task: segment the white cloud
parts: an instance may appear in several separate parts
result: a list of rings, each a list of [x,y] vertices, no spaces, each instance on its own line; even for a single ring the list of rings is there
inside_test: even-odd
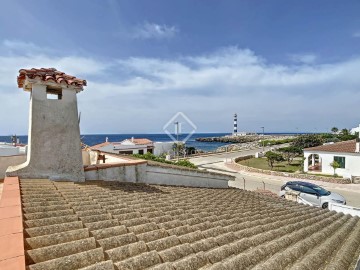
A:
[[[360,38],[360,31],[357,31],[353,33],[352,36],[355,38]]]
[[[135,38],[146,39],[158,39],[171,38],[175,36],[179,31],[177,27],[173,26],[169,26],[164,24],[160,25],[160,24],[145,22],[143,25],[135,27],[134,31],[132,36]]]
[[[307,54],[292,54],[289,56],[292,61],[298,63],[309,64],[313,64],[317,60],[317,56],[315,54],[311,54],[309,53]]]
[[[79,109],[82,113],[82,133],[102,133],[161,132],[163,126],[173,114],[179,111],[186,113],[201,131],[231,131],[231,116],[236,111],[239,116],[239,127],[248,131],[257,131],[258,127],[266,125],[268,130],[279,131],[293,130],[297,127],[301,130],[314,131],[315,127],[319,131],[341,122],[345,128],[359,122],[356,113],[360,96],[360,78],[357,73],[360,68],[360,57],[332,64],[319,64],[305,65],[295,63],[291,65],[276,65],[269,63],[263,57],[256,55],[252,50],[233,47],[219,49],[211,54],[188,56],[171,59],[133,57],[115,60],[109,64],[97,59],[75,56],[56,57],[37,52],[25,56],[10,54],[0,55],[0,98],[1,102],[0,115],[6,115],[14,109],[14,103],[8,102],[13,97],[19,97],[19,90],[16,90],[16,76],[19,69],[26,67],[53,67],[68,73],[88,80],[88,86],[79,97]],[[22,106],[16,110],[15,115],[18,119],[18,126],[27,127],[27,110]],[[5,119],[2,124],[9,129],[8,133],[21,131],[11,129],[13,123]],[[25,127],[22,132],[27,132]]]

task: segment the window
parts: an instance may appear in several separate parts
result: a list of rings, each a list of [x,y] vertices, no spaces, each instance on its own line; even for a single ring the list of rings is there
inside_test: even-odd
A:
[[[61,88],[59,89],[47,87],[46,91],[47,97],[47,99],[57,100],[61,100],[62,98],[62,90]]]
[[[317,195],[317,192],[314,190],[308,187],[302,186],[301,187],[301,192],[314,195]]]
[[[288,185],[288,188],[292,189],[292,190],[301,192],[301,190],[300,186],[295,184],[296,185]]]
[[[334,156],[334,162],[335,160],[338,164],[339,162],[340,167],[338,168],[345,168],[345,157]]]

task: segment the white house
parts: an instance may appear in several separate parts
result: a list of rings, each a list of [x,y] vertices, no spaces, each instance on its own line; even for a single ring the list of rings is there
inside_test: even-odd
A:
[[[343,141],[343,142],[327,144],[315,147],[309,148],[304,149],[304,171],[309,172],[325,174],[329,174],[330,175],[334,174],[334,170],[330,163],[336,161],[340,164],[340,168],[336,169],[336,174],[345,178],[360,177],[360,157],[359,148],[360,138],[355,139],[357,140]]]
[[[107,141],[103,143],[95,145],[91,147],[92,149],[107,152],[119,154],[144,154],[148,152],[153,153],[154,147],[154,145],[152,141],[144,138],[135,139],[133,136],[131,139],[126,139],[120,142],[109,142]]]
[[[359,132],[360,134],[360,126],[358,127],[353,128],[350,130],[350,134],[355,135],[356,132]]]

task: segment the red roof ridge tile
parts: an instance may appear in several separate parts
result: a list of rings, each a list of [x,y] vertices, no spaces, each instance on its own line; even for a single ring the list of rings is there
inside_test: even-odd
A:
[[[23,89],[26,78],[33,79],[37,78],[38,77],[43,81],[52,81],[56,83],[64,83],[68,85],[70,85],[77,86],[82,88],[82,87],[87,85],[87,81],[65,73],[57,70],[54,68],[33,68],[29,69],[20,69],[19,72],[19,76],[17,77],[18,87]]]

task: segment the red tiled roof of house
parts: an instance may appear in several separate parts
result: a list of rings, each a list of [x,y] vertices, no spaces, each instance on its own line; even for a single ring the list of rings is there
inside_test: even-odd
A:
[[[105,142],[91,146],[92,149],[101,149],[99,148],[112,144],[109,142]]]
[[[83,80],[70,75],[66,74],[63,72],[59,71],[54,68],[34,68],[30,69],[20,69],[19,72],[19,76],[17,77],[18,87],[21,88],[24,86],[24,81],[25,83],[26,78],[33,79],[39,76],[41,80],[46,81],[51,81],[57,83],[65,83],[68,85],[72,85],[80,87],[86,86],[87,84],[86,80]]]
[[[131,141],[136,144],[142,144],[140,145],[146,144],[150,144],[154,143],[150,140],[145,138],[142,138],[136,139],[135,138]]]
[[[323,145],[309,148],[304,149],[304,151],[315,151],[332,152],[351,153],[355,153],[356,145],[356,140],[348,140],[350,141],[345,141],[336,143]]]

